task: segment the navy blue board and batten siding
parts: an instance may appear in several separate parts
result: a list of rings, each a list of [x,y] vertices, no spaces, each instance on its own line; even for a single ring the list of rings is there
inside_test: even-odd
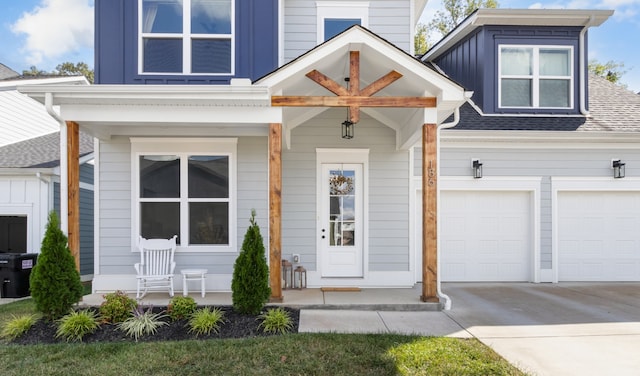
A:
[[[138,70],[138,0],[95,0],[95,45],[100,46],[95,53],[95,84],[102,84],[228,84],[231,78],[249,78],[254,80],[276,69],[278,65],[278,0],[235,0],[235,75],[140,74]]]
[[[579,54],[583,53],[587,62],[586,35],[584,51],[580,51],[579,42],[581,27],[552,27],[484,26],[479,29],[436,58],[434,62],[450,77],[468,90],[475,91],[472,100],[487,114],[562,114],[575,115],[580,114],[580,93]],[[563,46],[573,46],[573,107],[568,109],[528,108],[498,108],[498,90],[499,68],[498,57],[499,45],[518,45]]]

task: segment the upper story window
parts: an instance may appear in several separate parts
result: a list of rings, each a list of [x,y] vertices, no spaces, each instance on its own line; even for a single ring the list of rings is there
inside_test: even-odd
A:
[[[233,74],[234,58],[234,0],[139,0],[139,64],[141,73],[172,74]]]
[[[317,13],[317,43],[319,44],[333,37],[353,25],[360,25],[368,28],[369,8],[369,2],[361,1],[316,1]]]
[[[499,49],[499,107],[504,108],[573,108],[573,48],[569,46],[533,46],[501,45]]]

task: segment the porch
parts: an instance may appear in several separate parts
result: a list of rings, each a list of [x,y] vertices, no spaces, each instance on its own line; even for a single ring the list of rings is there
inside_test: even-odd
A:
[[[377,311],[435,311],[442,310],[442,303],[421,303],[422,285],[417,283],[413,288],[378,288],[362,289],[358,291],[334,291],[312,288],[308,288],[300,290],[294,289],[283,290],[284,302],[269,302],[268,305],[277,306],[283,306],[308,309],[368,310]],[[227,306],[232,305],[232,292],[207,292],[204,298],[200,296],[200,291],[193,291],[188,295],[195,299],[198,305],[217,306]],[[142,305],[165,306],[169,303],[170,298],[167,292],[153,292],[146,295],[141,301]],[[84,306],[97,306],[102,303],[104,294],[98,293],[84,296],[80,304]],[[135,298],[135,293],[128,293],[130,297]],[[176,292],[176,296],[182,295]]]

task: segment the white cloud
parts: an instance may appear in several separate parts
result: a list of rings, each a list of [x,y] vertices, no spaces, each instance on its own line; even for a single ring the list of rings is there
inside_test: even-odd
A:
[[[22,50],[29,65],[36,65],[47,59],[54,59],[79,49],[93,46],[94,22],[93,0],[42,0],[40,4],[30,11],[24,13],[11,27],[12,32],[19,35],[26,34],[26,42]]]

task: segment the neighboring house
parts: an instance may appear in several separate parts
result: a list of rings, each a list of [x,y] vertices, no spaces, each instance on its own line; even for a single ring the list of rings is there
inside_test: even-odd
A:
[[[0,81],[0,172],[0,252],[25,253],[39,253],[46,226],[48,213],[52,210],[60,211],[60,182],[59,178],[60,141],[59,124],[47,112],[43,105],[16,90],[17,85],[24,87],[45,84],[88,85],[85,77],[25,78],[11,76],[9,80]],[[93,138],[83,132],[81,142],[80,174],[81,226],[81,258],[80,271],[83,279],[90,279],[93,273],[93,158]]]
[[[87,87],[37,87],[23,90],[37,100],[60,106],[62,119],[96,137],[96,261],[94,291],[135,290],[134,263],[138,260],[137,237],[167,237],[178,234],[177,269],[207,267],[207,290],[229,290],[233,267],[253,208],[268,246],[273,299],[281,298],[280,259],[296,256],[308,272],[308,287],[409,287],[424,279],[422,300],[437,300],[440,277],[436,262],[436,213],[438,164],[441,160],[440,256],[443,278],[450,280],[494,280],[554,281],[555,266],[551,220],[562,215],[553,206],[575,182],[569,175],[594,176],[607,184],[632,185],[633,178],[612,179],[609,167],[613,157],[629,160],[632,154],[610,152],[629,139],[610,132],[611,138],[587,138],[607,160],[587,171],[580,153],[573,154],[573,162],[564,160],[561,151],[583,145],[585,140],[574,141],[573,132],[512,132],[436,130],[458,124],[457,128],[483,125],[471,116],[514,125],[527,118],[544,123],[590,122],[579,106],[587,107],[586,64],[578,63],[586,53],[586,30],[605,21],[611,11],[499,11],[490,19],[478,13],[483,23],[460,27],[425,56],[426,64],[412,56],[413,29],[426,2],[400,1],[225,0],[210,4],[195,1],[97,0],[96,5],[96,85]],[[541,74],[524,75],[506,70],[498,77],[499,57],[520,62],[523,57],[501,46],[487,48],[499,30],[516,34],[505,45],[537,55],[551,49],[551,65],[564,63],[565,71],[553,67],[553,89],[539,85]],[[555,95],[522,108],[522,88],[527,80]],[[488,269],[512,268],[514,278],[468,272],[465,279],[454,273],[484,266]],[[470,179],[472,157],[484,163],[484,178]],[[472,50],[451,50],[475,38],[486,43]],[[535,162],[548,159],[547,167],[557,167],[562,178],[537,168]],[[507,246],[522,257],[512,262],[503,261]],[[527,161],[516,158],[525,145],[534,145]],[[524,27],[521,32],[506,25],[515,14]],[[427,247],[420,247],[422,228],[427,228]],[[501,138],[520,140],[513,147],[500,143]],[[504,232],[517,234],[516,239],[493,237]],[[424,158],[429,176],[419,177]],[[417,201],[427,196],[425,215]],[[504,102],[497,101],[497,87],[505,93]],[[545,100],[569,102],[549,106]],[[478,218],[478,222],[465,223],[467,216]]]

